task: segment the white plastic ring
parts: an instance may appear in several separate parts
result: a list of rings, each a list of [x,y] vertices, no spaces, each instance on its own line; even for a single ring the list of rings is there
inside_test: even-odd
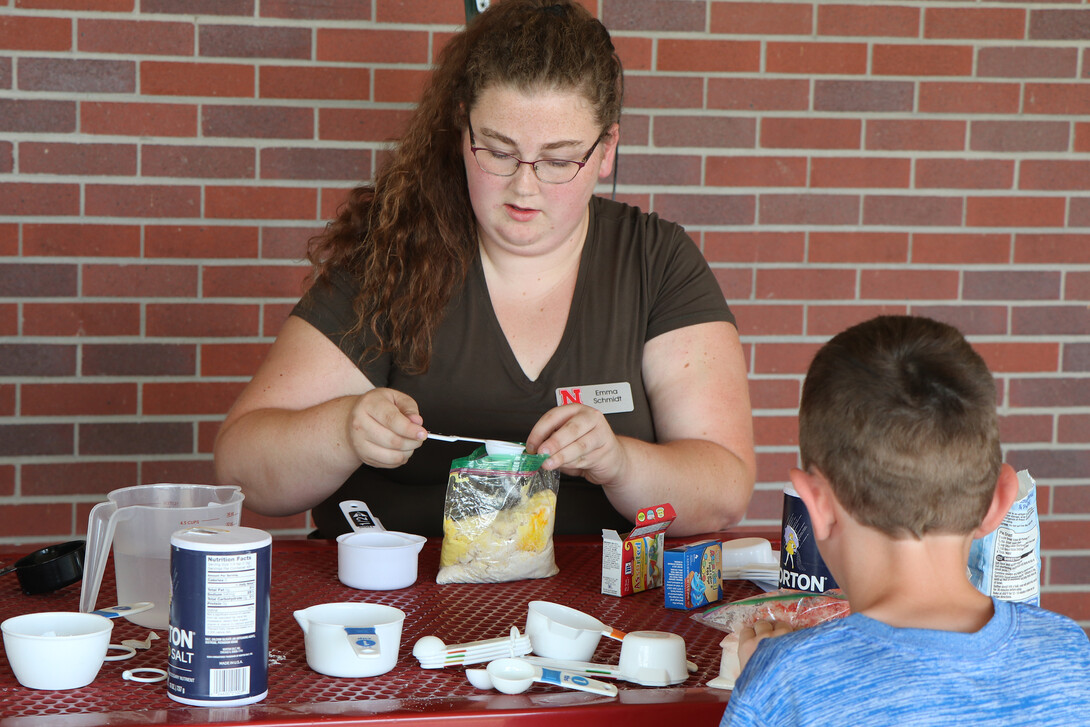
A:
[[[163,681],[167,679],[167,671],[157,668],[138,668],[124,671],[122,675],[123,679],[137,682],[152,683]],[[156,676],[138,676],[137,672],[148,672]]]
[[[125,653],[113,655],[107,655],[104,659],[104,661],[113,661],[126,660],[135,656],[136,650],[134,647],[122,644],[108,644],[108,650],[119,650]]]

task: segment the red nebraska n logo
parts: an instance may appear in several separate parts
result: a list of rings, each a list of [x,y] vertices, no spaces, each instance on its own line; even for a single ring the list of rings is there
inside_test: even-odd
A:
[[[580,395],[581,391],[580,387],[571,389],[561,389],[560,392],[562,398],[561,405],[576,403],[581,403]]]

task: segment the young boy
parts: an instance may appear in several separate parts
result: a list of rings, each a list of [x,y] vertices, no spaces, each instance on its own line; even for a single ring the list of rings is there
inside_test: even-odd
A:
[[[967,579],[969,543],[998,527],[1019,489],[1015,472],[1001,461],[994,381],[985,363],[955,328],[926,318],[883,315],[835,335],[815,356],[804,383],[799,416],[802,470],[792,470],[789,478],[807,507],[821,555],[851,603],[852,616],[796,632],[766,623],[741,636],[739,655],[744,667],[729,701],[722,725],[895,725],[1080,725],[1090,713],[1090,644],[1085,633],[1068,618],[1031,606],[984,597]]]

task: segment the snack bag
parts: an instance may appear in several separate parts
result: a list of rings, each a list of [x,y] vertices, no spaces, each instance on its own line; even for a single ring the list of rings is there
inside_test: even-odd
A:
[[[1018,496],[998,528],[982,538],[973,540],[971,544],[968,571],[970,582],[983,593],[1001,600],[1023,602],[1039,606],[1041,562],[1039,521],[1036,500],[1036,483],[1027,471],[1018,471],[1019,489]]]
[[[778,590],[728,603],[708,609],[691,617],[700,623],[725,632],[736,634],[743,628],[763,619],[788,623],[794,630],[814,626],[823,622],[847,616],[850,612],[848,600],[840,590],[817,593],[787,590]]]
[[[482,446],[467,457],[453,460],[449,475],[444,514],[444,534],[437,583],[492,583],[553,576],[559,571],[555,563],[552,535],[554,527],[559,473],[540,469],[548,455],[488,455]]]

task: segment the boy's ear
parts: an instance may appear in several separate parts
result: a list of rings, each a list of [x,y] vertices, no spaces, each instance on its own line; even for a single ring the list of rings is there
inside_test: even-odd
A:
[[[837,514],[831,489],[824,475],[814,467],[811,473],[793,467],[789,473],[789,479],[805,505],[808,513],[815,538],[819,541],[827,540],[837,520]]]
[[[982,537],[993,531],[999,526],[1017,497],[1019,486],[1018,478],[1013,468],[1004,462],[1000,469],[996,485],[988,511],[981,523],[971,536],[975,539]]]

